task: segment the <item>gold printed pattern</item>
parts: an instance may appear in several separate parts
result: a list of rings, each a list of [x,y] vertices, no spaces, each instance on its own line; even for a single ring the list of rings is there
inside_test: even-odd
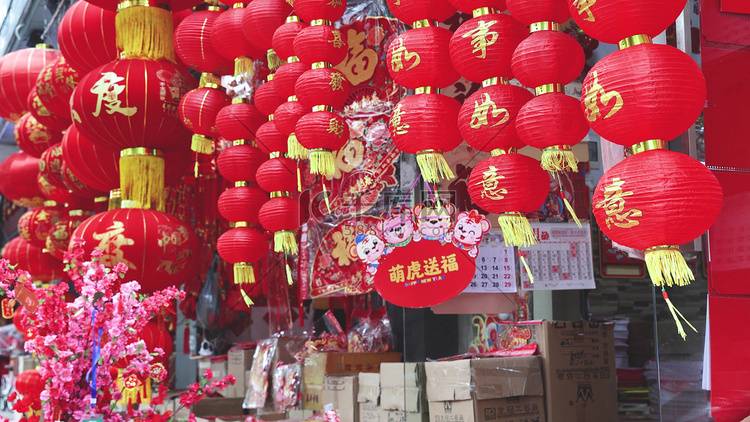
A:
[[[117,112],[129,117],[134,115],[137,111],[137,107],[122,107],[119,99],[119,95],[124,92],[125,86],[117,84],[125,79],[119,76],[113,72],[104,72],[99,80],[94,85],[89,91],[98,96],[96,106],[96,110],[92,113],[94,117],[98,117],[101,111],[101,106],[103,102],[107,108],[106,112],[111,115]]]
[[[626,182],[618,178],[613,178],[611,183],[604,188],[604,199],[595,205],[596,210],[600,208],[604,210],[607,216],[605,220],[608,228],[612,229],[612,225],[621,228],[630,228],[641,224],[637,219],[643,215],[641,210],[636,209],[632,209],[625,211],[626,201],[626,197],[634,195],[633,191],[624,192],[622,187]]]
[[[329,128],[327,129],[327,133],[335,134],[336,135],[341,138],[343,134],[344,130],[344,128],[343,123],[339,122],[336,118],[331,118],[329,121]]]
[[[595,22],[595,18],[592,11],[590,9],[596,2],[598,0],[574,0],[576,1],[572,4],[577,8],[579,15],[587,14],[587,16],[582,19],[589,22]]]
[[[484,126],[494,127],[505,123],[509,120],[510,114],[506,108],[499,108],[496,104],[490,97],[489,93],[484,93],[480,104],[477,100],[474,103],[474,111],[471,116],[470,125],[471,129],[478,129]],[[490,113],[494,119],[498,117],[502,114],[505,114],[501,119],[494,124],[490,125],[489,119]]]
[[[595,122],[601,115],[601,111],[599,105],[599,101],[603,106],[607,107],[614,98],[615,103],[611,110],[601,119],[603,120],[609,118],[618,112],[624,105],[622,97],[619,92],[612,90],[607,93],[599,82],[597,70],[592,73],[593,83],[589,90],[586,92],[584,101],[585,103],[586,110],[585,114],[589,122]]]
[[[390,121],[391,133],[401,135],[407,134],[409,129],[410,125],[402,122],[402,117],[403,113],[402,108],[402,104],[398,104],[394,109]]]
[[[91,236],[100,242],[96,248],[105,252],[101,259],[102,264],[109,267],[116,265],[118,263],[124,263],[131,269],[138,269],[133,263],[125,259],[122,246],[131,246],[135,244],[134,240],[126,237],[123,233],[125,231],[123,222],[119,221],[114,221],[111,226],[107,228],[107,231],[103,233],[95,233]]]
[[[497,42],[499,37],[498,33],[494,31],[490,31],[490,28],[498,21],[494,20],[490,21],[479,20],[476,28],[462,35],[462,38],[466,38],[471,37],[471,44],[473,48],[473,53],[475,53],[477,58],[484,59],[486,58],[487,48]]]
[[[404,63],[408,63],[414,60],[414,62],[405,70],[410,70],[418,66],[421,62],[421,58],[418,53],[409,52],[404,45],[404,42],[402,38],[398,38],[393,44],[391,62],[391,68],[393,72],[398,72],[404,69]]]
[[[494,200],[502,200],[508,192],[507,189],[500,187],[500,181],[506,177],[497,173],[498,169],[494,166],[489,166],[487,170],[483,172],[483,177],[482,181],[477,183],[478,185],[482,185],[481,198],[488,198]]]

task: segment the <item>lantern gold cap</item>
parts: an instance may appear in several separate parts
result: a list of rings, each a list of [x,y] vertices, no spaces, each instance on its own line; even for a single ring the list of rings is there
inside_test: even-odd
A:
[[[482,86],[485,87],[491,86],[498,85],[498,84],[505,85],[509,84],[509,79],[506,77],[491,77],[493,78],[489,78],[482,81]]]
[[[416,29],[418,28],[422,28],[432,26],[437,26],[437,22],[427,19],[421,19],[423,20],[419,20],[412,23],[412,28]]]
[[[496,9],[489,7],[483,7],[475,9],[471,12],[474,18],[494,13],[496,13]]]
[[[500,148],[494,149],[490,152],[492,156],[497,156],[501,155],[517,153],[517,149],[513,147],[511,147],[504,149]]]
[[[50,50],[54,48],[49,44],[43,43],[39,43],[35,45],[35,48],[44,49],[48,49]]]
[[[300,22],[300,18],[298,16],[294,15],[287,17],[285,22],[288,23],[296,22]]]
[[[322,19],[315,19],[317,20],[312,20],[309,25],[312,26],[330,25],[332,24],[331,21]]]
[[[636,154],[647,151],[659,149],[666,149],[666,141],[659,139],[652,139],[654,140],[649,140],[632,145],[629,150],[631,156]]]
[[[251,185],[251,183],[247,181],[238,181],[234,183],[234,187],[247,187]]]
[[[440,92],[439,88],[426,86],[428,87],[419,87],[415,89],[415,94],[439,94]]]
[[[545,84],[535,88],[535,92],[537,96],[548,93],[564,93],[564,86],[561,84]]]
[[[530,25],[530,33],[546,30],[557,31],[561,31],[560,23],[549,21],[541,21],[539,22],[535,22]]]
[[[232,5],[233,10],[234,9],[240,8],[244,8],[245,7],[244,3],[240,2],[237,2]]]
[[[120,157],[137,156],[151,156],[162,157],[163,153],[160,149],[145,147],[137,147],[133,148],[129,148],[121,150]]]
[[[623,39],[618,43],[618,49],[620,50],[641,44],[652,44],[652,39],[649,35],[643,34],[634,35]]]
[[[329,105],[317,105],[313,107],[312,111],[315,112],[322,111],[326,111],[333,112],[333,107]]]
[[[270,193],[270,197],[271,199],[275,198],[284,197],[289,197],[290,195],[291,194],[287,191],[275,191]]]

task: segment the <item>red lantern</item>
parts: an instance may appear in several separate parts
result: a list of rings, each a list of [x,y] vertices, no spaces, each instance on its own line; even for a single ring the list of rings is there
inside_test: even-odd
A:
[[[240,284],[255,283],[255,278],[253,264],[264,258],[268,251],[268,242],[265,237],[256,230],[249,227],[235,227],[226,232],[218,239],[217,246],[217,250],[220,256],[223,260],[233,264],[234,270],[234,280],[236,284]]]
[[[44,151],[51,146],[59,143],[62,139],[62,134],[56,131],[50,129],[39,123],[35,117],[29,113],[25,113],[17,122],[14,131],[16,142],[22,151],[34,157],[40,157]]]
[[[53,225],[60,220],[64,213],[63,207],[49,206],[35,208],[28,211],[22,215],[18,222],[19,236],[32,245],[39,248],[45,248],[47,237]]]
[[[294,161],[288,158],[282,157],[274,157],[262,164],[258,169],[256,177],[259,187],[265,191],[270,193],[277,192],[290,192],[297,189],[296,170],[296,165]]]
[[[274,252],[282,252],[287,255],[297,253],[297,245],[293,231],[300,225],[299,205],[297,201],[285,196],[273,198],[264,204],[259,213],[260,224],[267,230],[274,233]]]
[[[417,160],[424,179],[430,183],[435,183],[442,178],[450,178],[454,177],[450,168],[443,158],[442,153],[452,150],[460,144],[462,140],[457,125],[457,116],[460,105],[456,100],[446,96],[437,94],[419,94],[404,98],[394,109],[389,122],[389,129],[395,145],[403,152],[417,154]]]
[[[0,64],[0,96],[4,99],[0,104],[0,117],[14,123],[28,110],[27,98],[31,89],[35,86],[37,77],[44,68],[59,58],[60,52],[52,49],[48,46],[42,45],[42,47],[25,49],[14,51],[2,57]]]
[[[549,84],[567,84],[579,77],[585,63],[585,54],[580,44],[568,34],[552,30],[545,30],[532,33],[527,39],[520,43],[516,49],[511,63],[513,74],[524,85],[534,88]]]
[[[589,71],[583,82],[581,104],[589,124],[600,136],[620,145],[629,146],[652,139],[668,141],[680,135],[696,121],[702,111],[706,98],[706,86],[704,77],[694,60],[674,47],[654,44],[641,44],[612,53],[601,60]]]
[[[506,0],[506,6],[513,17],[518,21],[527,26],[531,25],[538,22],[548,22],[563,23],[570,19],[570,12],[567,5],[566,0]]]
[[[190,131],[194,132],[192,140],[191,149],[199,153],[206,154],[211,154],[213,150],[213,142],[211,138],[218,137],[218,132],[215,124],[217,116],[221,109],[230,105],[230,99],[223,91],[214,87],[201,87],[190,91],[180,100],[179,114],[183,123]]]
[[[28,109],[32,116],[41,124],[47,128],[54,131],[61,132],[65,130],[72,122],[70,115],[69,110],[64,114],[60,114],[52,113],[42,102],[37,94],[37,87],[34,87],[29,93],[27,100]]]
[[[118,59],[119,53],[116,40],[115,11],[103,9],[88,2],[81,0],[74,3],[65,13],[58,28],[57,38],[62,55],[66,58],[66,62],[82,76],[100,66]]]
[[[448,54],[452,32],[446,29],[432,26],[419,27],[403,33],[393,40],[388,48],[387,59],[390,74],[398,84],[409,89],[415,89],[421,87],[429,87],[444,88],[451,85],[458,80],[459,76],[452,63]]]
[[[37,94],[43,105],[51,112],[62,116],[70,125],[70,98],[80,79],[79,73],[68,64],[64,57],[60,57],[57,61],[45,68],[38,76],[36,82]]]
[[[304,20],[311,23],[314,20],[322,20],[334,22],[340,19],[346,10],[347,4],[346,0],[296,0],[294,3],[295,12]]]
[[[279,106],[286,101],[285,97],[280,96],[276,89],[275,80],[270,74],[268,81],[261,85],[257,88],[254,97],[254,103],[260,112],[267,116],[272,115]]]
[[[506,245],[525,246],[536,243],[536,239],[525,215],[538,209],[542,206],[549,192],[549,177],[546,171],[542,170],[538,161],[527,156],[515,153],[503,154],[493,156],[482,161],[472,170],[468,183],[469,193],[473,202],[486,211],[499,214],[498,220],[501,227]]]
[[[39,399],[41,394],[45,389],[45,383],[38,371],[35,369],[31,369],[22,372],[17,376],[15,384],[16,389],[24,398]]]
[[[25,310],[23,306],[19,306],[13,312],[13,316],[12,320],[14,325],[19,332],[23,334],[25,342],[31,339],[34,337],[34,333],[33,326],[31,326],[25,318],[23,310]]]
[[[253,224],[259,224],[258,213],[261,207],[268,199],[268,194],[256,187],[252,186],[238,186],[228,189],[221,194],[218,201],[218,209],[220,214],[227,220],[233,222],[245,222]]]
[[[312,174],[322,174],[331,179],[335,171],[333,152],[342,148],[349,140],[349,126],[342,117],[327,110],[323,110],[310,113],[304,116],[298,121],[295,131],[297,139],[302,146],[310,150],[310,169]]]
[[[239,182],[243,181],[252,182],[256,181],[256,172],[260,165],[268,159],[268,154],[253,146],[245,144],[231,146],[223,150],[217,161],[217,165],[220,173],[223,177],[231,182]]]
[[[72,192],[65,188],[62,188],[52,184],[42,175],[38,173],[37,180],[37,185],[42,193],[46,199],[53,201],[59,204],[64,204],[68,202],[73,195]]]
[[[138,332],[136,338],[128,343],[135,343],[142,340],[144,342],[146,350],[150,353],[155,353],[156,348],[162,349],[163,353],[161,356],[154,356],[152,362],[152,366],[158,364],[168,366],[169,358],[173,351],[174,347],[174,341],[166,328],[159,324],[153,321],[149,321]],[[116,361],[113,365],[113,367],[122,369],[128,367],[130,359],[126,356]]]
[[[456,13],[455,7],[446,0],[413,0],[409,1],[393,0],[387,0],[388,9],[397,19],[409,25],[421,20],[437,21],[440,22],[445,21]]]
[[[453,7],[464,13],[471,15],[476,9],[490,8],[500,12],[504,11],[506,8],[506,0],[449,0]]]
[[[216,117],[216,128],[219,134],[224,138],[231,141],[243,140],[250,141],[255,141],[258,128],[267,121],[267,116],[260,112],[256,106],[243,102],[239,102],[227,106],[221,109]]]
[[[517,116],[515,126],[519,137],[527,145],[544,150],[542,158],[542,168],[549,170],[559,170],[573,167],[568,163],[557,160],[563,155],[552,153],[568,151],[572,145],[579,143],[589,131],[589,127],[580,109],[580,104],[577,99],[558,92],[551,92],[536,97],[527,102],[521,109]]]
[[[346,40],[340,30],[328,24],[312,25],[301,30],[294,40],[293,48],[301,62],[308,67],[317,62],[324,62],[335,66],[342,62],[347,56],[348,52],[348,48]]]
[[[245,9],[245,13],[242,23],[242,29],[246,40],[261,50],[267,50],[272,48],[272,43],[273,35],[277,28],[284,24],[286,19],[292,12],[292,8],[290,4],[284,0],[253,0]]]
[[[291,57],[296,57],[294,46],[295,37],[308,25],[299,20],[298,16],[289,16],[284,24],[279,27],[274,33],[272,41],[272,46],[278,57],[283,60],[287,60]]]
[[[295,95],[295,85],[300,77],[309,69],[309,66],[304,64],[301,62],[284,63],[276,72],[274,75],[273,82],[277,95],[286,101],[291,96]]]
[[[51,255],[60,260],[64,259],[64,254],[68,251],[68,247],[73,233],[77,227],[92,215],[92,212],[81,210],[69,210],[67,216],[64,216],[59,220],[53,224],[45,241],[45,248]]]
[[[13,265],[17,264],[19,269],[28,271],[31,275],[34,281],[48,282],[62,277],[64,273],[62,262],[56,259],[49,254],[43,252],[43,249],[32,245],[22,239],[18,237],[9,241],[2,249],[2,258],[6,259]]]
[[[307,71],[297,80],[295,91],[300,103],[309,110],[314,107],[320,105],[332,106],[335,110],[343,107],[348,99],[351,89],[351,85],[344,74],[336,69],[328,68],[320,68]]]
[[[281,153],[285,153],[287,150],[287,135],[285,135],[279,131],[273,121],[269,121],[260,126],[257,132],[257,142],[258,148],[266,154]]]
[[[187,278],[194,275],[198,245],[197,237],[190,228],[176,218],[162,212],[145,209],[130,208],[113,210],[94,215],[83,223],[75,230],[73,238],[80,238],[87,242],[83,246],[85,253],[90,254],[95,248],[105,251],[100,261],[109,268],[121,262],[130,267],[122,282],[137,280],[141,286],[141,293],[150,293],[174,285],[179,285]]]
[[[234,61],[238,58],[246,62],[253,59],[261,59],[265,57],[265,52],[246,40],[243,34],[242,27],[242,21],[245,14],[245,7],[235,7],[221,13],[212,25],[210,34],[211,44],[216,52],[225,59]],[[244,72],[239,73],[244,73],[245,69],[240,69]],[[237,72],[235,68],[235,75]]]
[[[45,199],[37,184],[37,175],[39,172],[39,159],[30,156],[23,152],[16,152],[7,157],[0,165],[0,192],[7,199],[19,206],[32,208],[42,206]]]
[[[479,90],[466,99],[458,114],[458,127],[463,137],[471,147],[479,150],[489,152],[496,149],[521,148],[523,144],[516,131],[516,118],[521,109],[534,96],[525,89],[514,85],[499,84],[486,87]]]
[[[45,151],[42,155],[39,162],[38,167],[39,174],[43,176],[50,183],[62,189],[67,189],[64,178],[63,171],[63,162],[62,149],[61,145],[57,144],[52,146]]]
[[[289,101],[279,106],[275,112],[273,122],[278,130],[284,135],[288,135],[294,132],[296,125],[300,118],[309,113],[309,108],[304,106],[298,101]]]
[[[578,26],[588,35],[602,42],[616,44],[627,37],[644,34],[653,38],[668,28],[677,18],[685,7],[685,0],[667,0],[656,2],[641,2],[635,3],[628,0],[615,0],[594,2],[586,1],[568,0],[569,11]]]
[[[527,36],[527,29],[509,15],[496,13],[478,16],[464,22],[451,37],[449,46],[450,56],[452,62],[459,74],[470,80],[478,83],[494,77],[513,78],[510,64],[513,53],[516,48]]]
[[[219,75],[232,73],[233,67],[233,62],[219,54],[213,47],[211,41],[211,30],[222,12],[222,9],[215,6],[209,6],[207,10],[196,12],[185,18],[174,31],[174,43],[175,51],[180,59],[189,67],[197,71]]]

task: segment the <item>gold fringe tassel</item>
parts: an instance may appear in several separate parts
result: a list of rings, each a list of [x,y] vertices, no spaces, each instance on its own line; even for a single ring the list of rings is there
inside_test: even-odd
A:
[[[560,172],[567,171],[578,172],[578,161],[571,149],[544,149],[542,155],[541,166],[545,171]]]
[[[526,271],[530,281],[530,285],[534,283],[534,277],[529,267],[525,258],[521,252],[522,251],[518,251],[518,255]]]
[[[243,76],[249,79],[254,75],[253,61],[251,57],[242,56],[235,58],[234,76]]]
[[[447,163],[440,151],[426,151],[417,153],[417,161],[422,175],[426,182],[434,184],[438,183],[444,179],[453,179],[455,176],[450,167]]]
[[[289,230],[283,230],[274,233],[274,252],[282,252],[286,255],[296,254],[298,251],[296,240],[293,232]]]
[[[674,320],[677,327],[678,332],[685,341],[687,336],[687,335],[680,320],[681,317],[685,322],[694,332],[698,333],[698,331],[684,316],[673,304],[669,298],[667,292],[662,287],[662,295],[672,315]]]
[[[583,227],[582,226],[581,223],[574,210],[572,206],[563,193],[563,200],[564,204],[570,215],[579,228]]]
[[[108,211],[119,209],[121,208],[121,189],[117,188],[110,191],[110,194],[108,200]]]
[[[498,221],[501,228],[506,246],[527,247],[537,243],[536,239],[532,230],[530,224],[524,214],[520,213],[507,213],[499,215]]]
[[[645,251],[645,259],[650,277],[654,285],[658,287],[678,285],[683,286],[690,284],[690,281],[695,280],[694,276],[692,271],[685,261],[677,246],[659,246],[661,247],[650,248]]]
[[[322,185],[324,196],[324,201],[325,201],[328,213],[329,215],[331,212],[331,210],[329,198],[329,194],[326,187],[325,182],[324,180],[322,183]]]
[[[116,17],[117,45],[125,58],[132,59],[155,60],[167,60],[174,63],[175,59],[173,40],[174,27],[172,14],[168,11],[159,7],[154,7],[134,5],[118,11]]]
[[[254,268],[251,263],[237,263],[233,265],[234,279],[234,283],[242,285],[243,284],[255,284],[255,277]]]
[[[309,150],[300,144],[295,134],[293,133],[288,136],[287,143],[287,157],[294,159],[306,159],[309,155]]]
[[[150,209],[164,212],[165,207],[164,190],[164,159],[160,156],[145,153],[121,156],[120,162],[121,207],[128,208]],[[124,154],[130,150],[123,150]]]
[[[281,65],[285,63],[285,62],[281,60],[273,49],[269,49],[267,52],[267,58],[268,68],[273,71],[277,70]]]
[[[329,150],[321,149],[310,150],[310,173],[312,174],[321,175],[330,180],[335,175],[335,166],[333,152]]]
[[[291,268],[288,262],[287,262],[285,266],[286,266],[286,273],[287,281],[289,286],[293,285],[293,281],[292,272]]]
[[[244,290],[240,289],[241,294],[243,299],[245,303],[248,308],[255,304],[254,303]]]
[[[197,134],[192,135],[191,150],[198,153],[207,155],[212,154],[213,150],[213,139]]]

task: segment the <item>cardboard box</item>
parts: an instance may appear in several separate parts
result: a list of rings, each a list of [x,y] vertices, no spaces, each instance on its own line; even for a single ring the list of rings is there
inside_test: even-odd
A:
[[[379,404],[380,390],[380,373],[358,373],[358,390],[357,399],[359,410],[359,422],[380,422],[380,408]]]
[[[314,414],[314,411],[305,409],[293,409],[288,412],[289,419],[294,420],[299,420],[297,421],[306,420],[312,418]]]
[[[206,397],[199,402],[192,406],[192,413],[199,417],[239,416],[243,414],[242,403],[244,398],[216,398]]]
[[[325,375],[324,380],[322,399],[322,405],[332,404],[334,410],[337,410],[341,422],[359,422],[359,414],[357,397],[358,389],[357,375]]]
[[[616,421],[618,416],[614,340],[614,327],[613,323],[542,321],[541,332],[537,339],[543,361],[543,373],[545,388],[545,402],[547,422],[587,422]]]
[[[381,383],[381,422],[427,422],[429,416],[425,390],[425,384],[424,363],[382,363],[380,375]]]
[[[536,356],[514,357],[451,361],[447,362],[429,362],[425,364],[430,421],[435,422],[506,422],[545,421],[541,359]]]
[[[244,397],[247,389],[247,383],[246,372],[251,371],[252,363],[255,348],[243,349],[237,349],[233,348],[228,351],[227,358],[227,373],[235,376],[236,381],[234,385],[230,385],[225,391],[225,397]]]
[[[223,355],[219,356],[215,356],[210,358],[210,368],[212,372],[213,376],[213,380],[220,380],[224,378],[228,374],[227,363],[227,355]]]

